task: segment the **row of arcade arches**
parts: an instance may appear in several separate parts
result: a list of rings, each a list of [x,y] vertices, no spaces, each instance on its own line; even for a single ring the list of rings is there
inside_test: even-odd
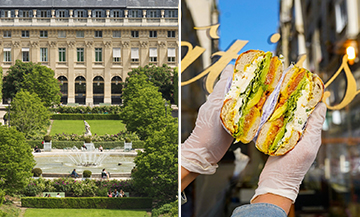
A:
[[[75,103],[86,105],[86,80],[83,76],[79,76],[75,78]],[[100,76],[96,76],[93,80],[92,85],[93,83],[93,104],[97,104],[104,103],[104,79]],[[121,86],[122,79],[118,76],[114,76],[111,80],[111,104],[121,104],[122,84]],[[61,101],[64,105],[68,103],[68,79],[64,76],[59,76],[58,79],[62,85],[61,84],[61,88],[62,96]]]

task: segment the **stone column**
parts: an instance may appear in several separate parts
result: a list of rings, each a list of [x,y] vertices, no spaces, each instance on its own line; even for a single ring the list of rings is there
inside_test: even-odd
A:
[[[122,58],[123,70],[122,80],[125,81],[126,77],[127,77],[127,73],[131,70],[131,55],[130,57],[131,50],[130,45],[130,41],[124,41],[122,45],[122,55],[124,55],[120,58]]]
[[[51,69],[55,70],[56,68],[56,64],[58,61],[58,54],[57,56],[58,51],[57,42],[55,41],[49,41],[49,45],[48,58],[48,62]]]
[[[20,56],[21,52],[21,48],[20,46],[21,42],[20,41],[16,41],[14,42],[13,43],[13,54],[12,59],[13,65],[15,64],[16,60],[17,59],[21,59],[22,61],[22,58]]]
[[[145,65],[149,64],[149,49],[148,42],[144,41],[143,41],[141,42],[140,43],[140,48],[139,55],[140,61],[139,63],[141,67],[145,66]]]
[[[39,45],[38,41],[33,41],[29,43],[31,44],[30,52],[30,61],[35,62],[39,62],[40,60],[40,52]]]
[[[92,68],[93,70],[94,52],[94,45],[92,41],[87,41],[86,44],[85,59],[86,63],[86,71],[85,75],[86,79],[86,105],[88,105],[92,106],[93,104],[93,73]]]
[[[156,49],[160,50],[158,52],[158,66],[162,66],[162,64],[167,63],[167,49],[166,45],[164,41],[159,41],[158,44],[158,48]]]
[[[67,75],[68,81],[68,103],[75,103],[75,78],[74,67],[76,59],[76,42],[74,41],[70,41],[69,43],[68,41],[67,52],[67,59],[68,71]]]
[[[106,41],[108,42],[104,42],[105,49],[104,52],[104,62],[105,66],[104,73],[104,103],[111,103],[111,71],[110,69],[113,61],[112,60],[112,45],[111,41]]]

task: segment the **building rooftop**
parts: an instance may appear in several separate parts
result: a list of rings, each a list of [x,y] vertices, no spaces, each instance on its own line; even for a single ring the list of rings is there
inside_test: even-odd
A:
[[[0,8],[92,8],[96,7],[97,8],[135,8],[177,8],[179,3],[178,0],[0,0]]]

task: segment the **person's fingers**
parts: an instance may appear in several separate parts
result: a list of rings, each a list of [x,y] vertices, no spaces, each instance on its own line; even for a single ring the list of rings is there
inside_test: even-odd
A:
[[[308,120],[307,127],[304,136],[308,133],[311,132],[311,133],[315,131],[315,133],[320,133],[322,129],[323,123],[324,123],[327,109],[325,104],[321,102],[316,106],[316,107],[310,116]]]

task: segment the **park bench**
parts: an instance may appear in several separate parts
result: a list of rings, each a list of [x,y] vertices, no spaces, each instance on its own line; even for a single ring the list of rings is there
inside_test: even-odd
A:
[[[45,197],[45,195],[49,195],[50,193],[51,197],[56,197],[58,193],[59,193],[62,198],[65,197],[65,192],[43,192],[42,195],[42,197]]]

